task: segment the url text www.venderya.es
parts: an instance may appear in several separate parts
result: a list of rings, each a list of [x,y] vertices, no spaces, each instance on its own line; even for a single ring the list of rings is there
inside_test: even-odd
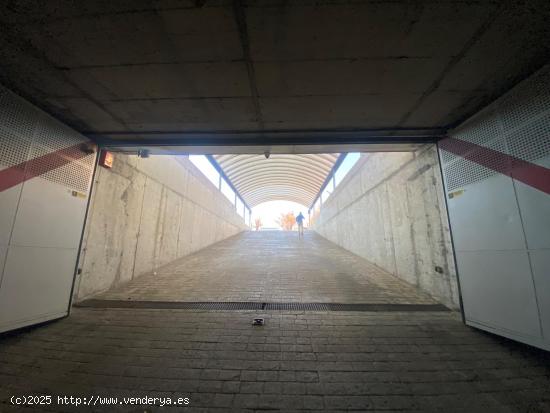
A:
[[[34,395],[26,396],[13,396],[9,399],[12,405],[24,405],[28,406],[37,405],[50,405],[54,403],[58,405],[91,406],[126,405],[166,406],[184,406],[190,404],[190,398],[186,397],[151,397],[147,396],[141,397],[109,397],[93,395],[84,397],[68,396]]]

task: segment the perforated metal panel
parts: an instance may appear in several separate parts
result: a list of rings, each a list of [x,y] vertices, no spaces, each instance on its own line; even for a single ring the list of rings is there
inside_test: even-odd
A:
[[[0,86],[0,127],[10,135],[13,139],[17,138],[25,140],[32,140],[37,121],[36,110],[25,102],[6,89]]]
[[[457,155],[454,155],[446,151],[442,151],[453,156],[444,166],[445,176],[446,174],[447,190],[452,191],[476,182],[482,181],[496,174],[495,170],[486,167]],[[499,170],[503,167],[505,168],[509,165],[501,165],[502,159],[498,158],[494,158],[482,151],[472,150],[469,154],[479,159],[483,158],[485,162],[489,163]],[[483,146],[501,152],[505,152],[506,150],[504,139],[496,139]]]
[[[17,96],[3,88],[0,88],[0,167],[5,168],[23,164],[27,161],[32,160],[29,164],[25,165],[27,172],[32,176],[59,184],[80,192],[87,192],[89,187],[91,174],[94,166],[95,154],[84,154],[80,148],[81,144],[88,142],[86,138],[64,125],[37,110]]]
[[[550,87],[550,68],[545,68],[534,76],[515,88],[502,98],[451,132],[449,136],[455,140],[467,142],[527,161],[534,162],[550,155]],[[446,142],[442,147],[441,154],[447,189],[453,191],[471,184],[482,181],[498,173],[491,168],[487,168],[444,149],[449,145],[459,145],[460,142]],[[502,157],[491,159],[491,155],[481,150],[475,150],[466,153],[478,157],[488,157],[482,163],[488,162],[498,170],[506,170],[512,167],[512,161],[505,165],[496,163],[503,162]]]
[[[28,116],[34,114],[25,105],[18,101],[6,90],[0,87],[0,168],[9,167],[14,166],[26,161],[31,147],[36,121],[29,121]]]
[[[550,112],[543,115],[545,116],[538,117],[531,122],[525,125],[520,129],[514,131],[506,137],[509,153],[513,156],[531,162],[535,162],[550,155]]]
[[[447,178],[447,189],[451,192],[472,183],[484,180],[495,173],[490,170],[465,159],[460,159],[448,167],[447,167],[445,171]]]
[[[550,346],[550,307],[546,306],[548,299],[546,278],[540,276],[540,268],[547,268],[546,263],[538,258],[548,256],[550,249],[550,196],[545,186],[538,183],[550,166],[550,64],[531,77],[522,82],[487,108],[451,132],[439,145],[448,199],[448,208],[463,302],[465,321],[469,325],[549,350]]]
[[[67,314],[78,251],[87,206],[89,187],[92,179],[95,153],[88,153],[88,140],[9,91],[0,86],[0,171],[3,177],[0,189],[0,248],[5,262],[0,267],[0,332],[58,318]]]
[[[40,178],[48,180],[52,182],[60,184],[68,188],[81,192],[87,192],[89,187],[90,179],[90,175],[93,170],[94,154],[85,157],[89,160],[88,164],[74,160],[73,156],[80,156],[80,149],[75,148],[68,151],[64,151],[63,154],[51,154],[51,148],[45,148],[39,145],[34,145],[31,151],[31,158],[37,160],[29,165],[28,171],[32,173],[36,172],[40,173]],[[56,167],[44,173],[39,172],[63,162],[67,162],[65,165]],[[40,157],[41,151],[50,155]],[[73,154],[66,156],[71,153]]]
[[[498,111],[500,120],[505,133],[522,128],[536,117],[548,111],[550,107],[550,91],[547,84],[550,80],[550,74],[548,68],[545,68],[520,84],[521,87],[514,88],[495,104]]]
[[[21,139],[16,136],[5,129],[0,127],[0,168],[10,167],[21,164],[27,160],[31,145],[31,141]]]
[[[488,109],[470,119],[460,127],[454,131],[451,136],[456,139],[502,152],[506,152],[506,142],[502,134],[502,128],[494,109]],[[442,155],[448,190],[451,191],[461,188],[471,183],[481,181],[497,173],[490,169],[468,160],[449,151],[443,150]],[[452,141],[445,145],[453,145]]]
[[[452,132],[451,136],[455,138],[480,145],[483,145],[495,139],[502,135],[502,129],[501,124],[499,121],[497,112],[490,108],[473,117],[458,128]]]

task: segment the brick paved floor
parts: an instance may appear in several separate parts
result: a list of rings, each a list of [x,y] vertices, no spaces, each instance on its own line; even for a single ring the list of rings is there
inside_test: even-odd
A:
[[[278,410],[287,412],[303,410],[320,411],[361,411],[506,412],[550,412],[550,357],[547,353],[466,327],[454,312],[413,313],[268,312],[264,327],[253,327],[250,322],[255,313],[136,309],[87,309],[75,309],[69,318],[0,339],[0,412],[73,411],[128,412],[185,411],[205,412]],[[190,397],[190,407],[169,409],[141,406],[71,407],[56,405],[25,408],[10,406],[9,396],[30,394],[130,397]]]
[[[266,312],[98,308],[75,308],[69,318],[0,337],[0,412],[78,411],[121,412],[193,411],[200,412],[307,411],[506,412],[550,412],[550,354],[464,326],[455,312],[306,312],[272,311]],[[309,232],[304,241],[298,241],[293,233],[245,233],[166,266],[157,274],[145,275],[123,287],[99,297],[118,299],[202,301],[265,301],[407,303],[434,303],[429,297],[356,256]],[[190,407],[161,408],[157,406],[70,406],[57,404],[57,395],[87,397],[157,397],[190,397]],[[52,406],[14,406],[9,403],[11,395],[54,395]],[[264,316],[267,322],[262,328],[250,325],[254,316]]]
[[[361,258],[343,249],[312,232],[306,232],[304,240],[299,240],[296,232],[268,231],[243,233],[176,261],[153,273],[138,277],[129,283],[96,297],[101,299],[179,301],[251,301],[274,302],[322,302],[415,304],[435,303],[428,295]]]

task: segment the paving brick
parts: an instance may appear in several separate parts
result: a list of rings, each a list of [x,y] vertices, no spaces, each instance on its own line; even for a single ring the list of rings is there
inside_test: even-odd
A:
[[[216,394],[212,400],[211,404],[210,402],[210,407],[223,407],[227,408],[232,406],[235,395],[231,394]]]
[[[219,381],[220,380],[231,380],[231,381],[240,379],[241,372],[238,370],[221,370],[218,376]]]
[[[306,388],[304,384],[305,383],[295,382],[289,382],[283,384],[283,393],[286,394],[306,394]]]
[[[198,387],[197,392],[204,393],[209,393],[222,392],[223,386],[223,382],[219,381],[205,380],[207,381],[200,381],[200,383]]]
[[[252,393],[257,394],[262,393],[263,387],[263,383],[261,382],[242,382],[240,388],[240,393]]]
[[[363,396],[325,396],[324,401],[326,408],[330,410],[340,409],[355,410],[373,410],[373,404],[371,400],[367,397]]]
[[[258,371],[257,374],[257,380],[260,381],[277,381],[277,380],[279,376],[279,372],[277,371],[271,371],[267,370],[269,371]]]
[[[241,372],[241,381],[245,382],[250,381],[254,382],[257,381],[257,372],[252,370],[244,370],[242,371]]]
[[[283,391],[283,383],[273,381],[275,382],[264,382],[263,385],[263,393],[266,394],[281,394]]]
[[[225,393],[237,393],[241,390],[240,389],[241,382],[237,381],[227,381],[222,383],[222,392]]]
[[[259,396],[256,394],[237,394],[234,398],[233,406],[239,408],[258,409],[260,404],[259,403]],[[263,396],[266,397],[268,396]]]
[[[324,400],[323,396],[316,396],[306,395],[308,396],[304,396],[303,401],[304,405],[304,409],[309,410],[323,410],[324,408]]]

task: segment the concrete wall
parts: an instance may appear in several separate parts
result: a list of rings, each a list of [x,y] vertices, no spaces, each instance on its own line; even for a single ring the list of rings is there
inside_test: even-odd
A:
[[[364,258],[404,280],[419,287],[450,308],[459,309],[458,289],[439,163],[435,146],[430,145],[414,152],[364,154],[347,176],[323,205],[314,226],[316,231],[327,239]],[[439,266],[442,272],[436,271]]]
[[[77,301],[128,281],[137,276],[154,270],[172,261],[238,233],[246,229],[243,219],[236,213],[234,205],[185,157],[157,156],[146,158],[117,154],[112,170],[101,167],[97,170],[83,243],[80,264],[82,271],[76,283],[75,296]]]

